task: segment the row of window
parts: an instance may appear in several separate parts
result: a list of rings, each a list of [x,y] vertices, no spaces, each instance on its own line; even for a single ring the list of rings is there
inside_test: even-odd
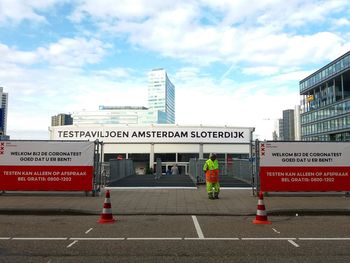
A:
[[[304,81],[300,82],[300,90],[303,91],[311,87],[333,75],[341,71],[350,66],[350,53],[349,55],[340,60],[335,63],[333,63],[328,67],[309,78]]]
[[[301,131],[302,136],[320,133],[323,133],[333,131],[350,128],[350,115],[346,116],[330,120],[316,123],[307,125],[303,125],[302,124]]]
[[[303,138],[303,141],[350,141],[350,132],[342,132],[344,133],[328,134],[319,135],[311,136]]]
[[[340,115],[350,112],[350,101],[346,101],[346,102],[339,103],[323,109],[321,110],[315,111],[305,114],[304,113],[301,117],[301,124],[309,123],[312,122]]]

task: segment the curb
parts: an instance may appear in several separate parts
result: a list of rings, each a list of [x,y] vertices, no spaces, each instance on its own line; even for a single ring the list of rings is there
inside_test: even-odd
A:
[[[42,215],[73,216],[86,216],[95,215],[97,216],[101,214],[101,211],[82,210],[74,209],[0,209],[0,215],[35,215],[39,216]],[[327,209],[329,210],[321,209],[290,209],[286,210],[277,210],[267,211],[268,216],[346,216],[350,215],[350,209]],[[183,216],[187,215],[210,216],[255,216],[257,213],[219,213],[197,212],[193,213],[189,212],[178,212],[180,213],[168,212],[131,212],[126,213],[113,213],[113,215],[120,216],[137,216],[148,215]]]
[[[346,216],[350,215],[350,209],[290,209],[286,210],[276,210],[268,211],[267,214],[273,216]]]

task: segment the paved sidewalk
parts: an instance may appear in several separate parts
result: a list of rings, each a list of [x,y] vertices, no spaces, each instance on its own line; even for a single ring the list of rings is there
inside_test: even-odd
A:
[[[194,190],[186,189],[165,189],[111,190],[111,201],[113,214],[120,215],[145,215],[149,214],[170,215],[228,215],[251,216],[256,215],[257,203],[257,197],[253,196],[251,189],[243,190],[222,189],[219,200],[208,200],[204,185],[198,188]],[[99,215],[102,210],[105,196],[104,191],[98,197],[86,196],[81,192],[77,193],[29,192],[24,193],[10,192],[0,195],[0,214],[94,214]],[[350,197],[340,195],[302,196],[270,195],[264,198],[266,209],[269,214],[311,214],[350,214]]]

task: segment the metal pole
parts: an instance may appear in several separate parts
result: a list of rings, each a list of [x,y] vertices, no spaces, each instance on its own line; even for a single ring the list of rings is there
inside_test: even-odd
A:
[[[256,154],[255,161],[255,165],[256,169],[255,174],[254,180],[255,178],[255,188],[256,192],[254,193],[258,193],[260,189],[260,182],[259,180],[260,176],[259,172],[260,166],[260,150],[259,152],[260,147],[260,143],[258,139],[255,142],[255,156]]]
[[[154,145],[153,143],[149,146],[151,146],[150,153],[149,168],[152,168],[153,171],[154,163]]]
[[[203,144],[201,144],[203,143],[199,144],[199,159],[203,159]]]

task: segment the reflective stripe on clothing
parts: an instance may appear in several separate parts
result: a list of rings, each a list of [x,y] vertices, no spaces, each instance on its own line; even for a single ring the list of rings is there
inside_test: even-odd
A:
[[[206,189],[208,194],[212,194],[213,192],[218,194],[220,191],[220,184],[218,183],[212,183],[206,182]]]

